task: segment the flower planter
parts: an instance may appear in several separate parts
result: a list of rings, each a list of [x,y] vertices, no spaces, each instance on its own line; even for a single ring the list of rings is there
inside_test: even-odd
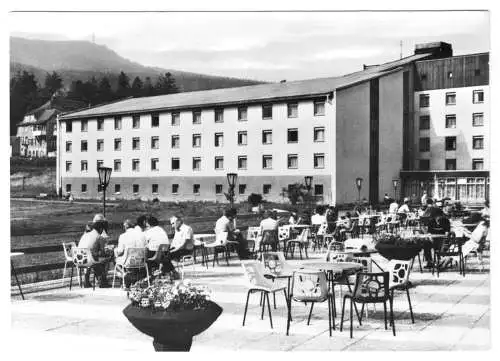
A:
[[[420,244],[411,243],[401,244],[390,244],[379,242],[375,246],[380,255],[389,260],[395,259],[400,260],[411,260],[421,251],[422,247]]]
[[[192,337],[205,331],[219,316],[222,312],[222,308],[215,303],[210,301],[206,307],[202,309],[192,310],[176,310],[160,311],[142,308],[130,304],[122,311],[132,325],[144,334],[153,337],[153,345],[156,351],[189,351],[192,343]]]

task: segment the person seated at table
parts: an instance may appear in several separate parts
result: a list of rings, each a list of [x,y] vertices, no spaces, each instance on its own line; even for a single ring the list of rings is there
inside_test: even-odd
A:
[[[296,225],[298,222],[297,213],[295,212],[291,212],[288,222],[289,225]]]
[[[247,248],[247,241],[243,237],[241,233],[238,229],[235,229],[234,220],[236,216],[236,209],[233,208],[224,210],[224,215],[217,220],[215,226],[215,232],[217,237],[220,232],[227,232],[227,241],[233,241],[238,242],[237,251],[240,260],[251,258],[249,252]]]
[[[398,214],[400,219],[403,223],[406,221],[407,217],[410,212],[409,204],[410,200],[408,197],[405,197],[402,205],[398,208],[397,213]]]
[[[192,228],[183,222],[182,216],[178,215],[170,218],[170,222],[175,230],[174,237],[170,245],[170,252],[162,268],[162,273],[172,272],[173,279],[180,279],[179,275],[172,263],[171,260],[176,260],[178,263],[182,257],[192,254],[194,247],[194,234]]]
[[[139,233],[135,228],[134,222],[129,219],[125,219],[123,223],[123,227],[124,231],[119,237],[117,246],[114,250],[115,256],[115,262],[122,265],[125,261],[125,250],[129,248],[146,248],[146,241],[144,233],[142,232]],[[129,274],[124,275],[124,282],[125,288],[130,288],[131,278]]]
[[[394,201],[391,203],[389,207],[389,211],[387,211],[391,214],[396,214],[399,207],[399,205],[396,200],[392,200]]]
[[[142,234],[147,228],[146,222],[147,218],[147,215],[141,215],[137,218],[136,223],[136,224],[134,228],[135,230],[138,234]]]
[[[315,214],[311,217],[311,224],[314,225],[321,225],[325,223],[327,223],[326,217],[324,214],[324,208],[321,206],[317,206],[315,210]]]
[[[99,263],[94,266],[94,270],[100,286],[102,288],[109,286],[106,275],[107,265],[109,263],[109,259],[106,255],[105,251],[106,241],[108,239],[101,236],[104,231],[104,227],[103,223],[96,223],[92,222],[92,223],[87,224],[87,231],[83,234],[78,243],[78,248],[85,248],[90,249],[93,259]],[[90,273],[87,269],[84,279],[84,287],[90,287]]]
[[[311,225],[311,217],[310,212],[306,210],[302,214],[299,218],[297,223],[299,224],[297,225]]]
[[[443,235],[447,237],[451,230],[451,225],[449,219],[446,217],[441,209],[436,209],[434,215],[434,217],[429,221],[428,226],[428,233],[435,235]],[[428,239],[423,241],[424,257],[427,263],[425,268],[432,268],[433,261],[432,256],[433,241]]]
[[[423,206],[427,206],[427,202],[428,198],[427,191],[424,191],[422,196],[421,199],[421,205]]]
[[[469,239],[462,245],[462,253],[464,258],[472,252],[477,252],[478,258],[482,267],[482,252],[485,246],[489,230],[489,219],[483,218],[480,222],[475,228],[472,232],[468,231],[465,227],[461,227],[464,237]],[[454,263],[457,264],[459,260],[457,255],[446,259],[441,262],[443,267],[450,266]]]
[[[481,211],[481,217],[484,219],[489,219],[490,217],[489,200],[485,200],[484,204],[484,208]]]
[[[264,219],[260,223],[260,233],[262,236],[258,238],[255,245],[255,249],[260,249],[260,244],[270,244],[274,252],[278,241],[277,235],[279,224],[277,219],[277,214],[273,214],[276,212],[266,210],[264,214]]]
[[[335,231],[336,225],[336,221],[338,216],[338,212],[335,206],[331,205],[332,206],[329,206],[326,213],[326,217],[328,226],[328,233],[334,233]]]
[[[170,241],[167,234],[163,228],[159,226],[159,222],[157,218],[151,215],[149,215],[146,220],[146,224],[147,228],[144,232],[144,234],[147,246],[147,257],[150,258],[154,256],[158,250],[159,245],[170,245]]]

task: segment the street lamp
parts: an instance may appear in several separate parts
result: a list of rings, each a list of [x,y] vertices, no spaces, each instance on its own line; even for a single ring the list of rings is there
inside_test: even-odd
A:
[[[311,176],[306,176],[304,177],[305,185],[307,190],[307,194],[308,196],[310,192],[312,187],[312,181],[313,177]]]
[[[99,184],[103,192],[103,214],[105,218],[106,212],[106,188],[108,187],[111,175],[112,169],[108,167],[98,167],[97,170],[99,178]]]
[[[235,173],[228,173],[227,176],[228,185],[229,185],[228,195],[231,207],[232,208],[233,208],[235,192],[234,191],[235,186],[238,175]]]
[[[356,186],[358,190],[358,203],[360,203],[360,193],[362,186],[363,178],[359,177],[357,177],[356,180]]]
[[[394,197],[395,201],[397,199],[396,196],[396,191],[399,183],[399,179],[393,179],[392,183],[393,182],[394,193]]]

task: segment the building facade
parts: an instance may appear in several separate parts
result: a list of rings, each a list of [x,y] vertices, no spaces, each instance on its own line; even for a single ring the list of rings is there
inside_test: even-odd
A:
[[[113,171],[107,197],[118,199],[207,200],[224,202],[227,189],[226,173],[238,173],[238,183],[235,190],[237,202],[244,200],[252,193],[262,194],[265,199],[277,202],[287,200],[286,191],[291,184],[304,182],[304,176],[313,176],[312,192],[317,202],[335,204],[358,201],[355,179],[360,176],[363,180],[359,197],[376,203],[393,190],[393,180],[414,169],[415,158],[413,153],[416,134],[412,134],[417,93],[416,65],[420,60],[450,56],[451,47],[439,43],[417,49],[412,56],[380,65],[367,66],[361,71],[340,77],[288,82],[132,99],[65,114],[58,119],[57,183],[61,192],[70,192],[77,198],[96,198],[100,196],[97,166],[111,167]]]

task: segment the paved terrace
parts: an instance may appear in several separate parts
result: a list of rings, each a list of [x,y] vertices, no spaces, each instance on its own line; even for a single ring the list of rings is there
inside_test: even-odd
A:
[[[404,350],[486,350],[490,348],[490,272],[479,272],[473,260],[469,261],[471,272],[464,278],[455,271],[442,273],[439,279],[426,270],[422,275],[416,268],[410,277],[415,287],[411,289],[412,302],[415,315],[415,324],[411,323],[406,296],[402,293],[395,297],[394,307],[397,337],[393,337],[391,329],[384,331],[383,306],[378,304],[375,311],[370,305],[368,318],[363,318],[363,327],[355,323],[353,340],[349,336],[349,323],[345,321],[343,333],[339,332],[341,301],[337,292],[336,301],[338,314],[336,320],[337,329],[329,338],[326,303],[315,305],[310,326],[306,324],[309,307],[294,302],[290,336],[285,336],[286,324],[286,307],[282,295],[277,294],[277,309],[273,311],[274,330],[270,328],[267,315],[261,320],[258,294],[251,296],[246,326],[241,326],[246,295],[242,272],[239,261],[232,258],[230,266],[221,265],[207,270],[199,266],[193,271],[190,266],[186,277],[212,288],[213,298],[224,310],[218,320],[204,333],[195,337],[193,341],[192,352],[236,350],[251,351]],[[91,345],[94,352],[102,350],[139,351],[153,351],[152,339],[136,330],[126,319],[121,312],[128,302],[125,292],[120,289],[82,289],[77,285],[71,292],[68,287],[27,293],[25,302],[12,290],[11,346],[22,350],[28,337],[33,337],[48,350],[52,348],[61,352],[74,348],[77,343]],[[375,259],[383,266],[384,260],[376,254]],[[320,259],[319,254],[304,262]],[[292,265],[302,261],[293,260]]]

